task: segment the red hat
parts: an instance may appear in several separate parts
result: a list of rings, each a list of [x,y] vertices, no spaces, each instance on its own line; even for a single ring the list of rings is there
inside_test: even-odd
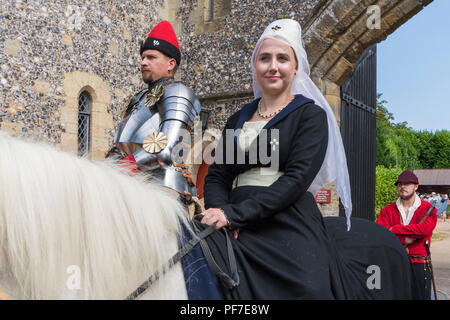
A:
[[[396,186],[399,183],[405,183],[403,184],[410,183],[419,184],[418,178],[414,173],[407,169],[408,170],[403,171],[398,177],[397,181],[395,183]]]
[[[140,52],[142,56],[144,50],[152,49],[157,50],[162,52],[170,57],[175,59],[178,65],[180,64],[181,56],[180,50],[177,38],[173,28],[168,21],[162,21],[155,26],[151,31],[148,36],[146,40],[142,42]]]

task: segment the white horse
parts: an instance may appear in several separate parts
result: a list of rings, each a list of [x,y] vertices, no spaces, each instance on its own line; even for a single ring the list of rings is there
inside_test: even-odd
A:
[[[158,186],[145,182],[142,176],[128,176],[120,166],[80,158],[40,142],[27,142],[0,132],[0,287],[6,295],[16,299],[124,299],[155,272],[162,272],[161,268],[177,250],[181,224],[186,222],[185,211],[174,196]],[[188,299],[181,265],[179,262],[141,295],[140,299]]]
[[[164,274],[163,267],[178,250],[179,243],[184,243],[182,225],[190,230],[186,211],[173,194],[158,185],[149,183],[146,177],[139,175],[129,176],[126,169],[115,164],[93,161],[77,157],[40,142],[27,142],[0,132],[0,298],[7,296],[17,299],[125,299],[153,274],[158,273],[162,276],[138,298],[143,299],[187,299],[188,295],[181,263],[177,263]],[[354,288],[342,288],[342,297],[369,299],[409,299],[413,297],[409,257],[394,234],[379,225],[360,219],[353,219],[351,232],[345,232],[345,222],[343,218],[332,217],[324,219],[327,231],[333,242],[339,262],[335,271]],[[377,265],[383,272],[381,282],[383,290],[371,290],[367,285],[368,274],[363,266]]]

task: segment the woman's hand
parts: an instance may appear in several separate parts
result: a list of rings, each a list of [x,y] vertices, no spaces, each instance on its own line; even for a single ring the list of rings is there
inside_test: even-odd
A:
[[[201,223],[209,225],[214,225],[212,224],[216,223],[216,229],[219,229],[226,226],[227,227],[229,226],[229,222],[226,217],[225,214],[222,209],[215,208],[211,208],[201,213],[203,216]],[[230,231],[230,232],[235,239],[237,239],[240,230],[241,229],[237,228]]]
[[[205,224],[210,225],[216,224],[216,229],[220,229],[221,228],[229,225],[229,223],[222,209],[218,208],[211,208],[202,212],[203,217],[201,221],[201,223]]]

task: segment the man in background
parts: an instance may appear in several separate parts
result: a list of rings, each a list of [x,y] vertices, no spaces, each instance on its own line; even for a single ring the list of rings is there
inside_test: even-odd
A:
[[[437,222],[436,208],[431,209],[433,205],[422,200],[416,194],[419,184],[417,176],[409,170],[404,170],[398,177],[396,183],[398,194],[398,199],[381,210],[376,223],[384,226],[394,233],[405,247],[410,257],[412,263],[414,276],[417,286],[420,290],[419,295],[420,299],[427,300],[431,300],[431,261],[428,252],[432,234]]]
[[[437,206],[437,215],[440,216],[442,215],[443,221],[444,223],[446,220],[447,215],[446,211],[448,204],[448,195],[446,194],[441,194],[441,201],[437,203],[436,208]]]

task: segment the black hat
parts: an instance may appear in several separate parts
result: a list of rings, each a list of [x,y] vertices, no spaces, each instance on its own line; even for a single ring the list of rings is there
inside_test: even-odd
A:
[[[181,54],[177,38],[173,28],[168,21],[162,21],[155,26],[151,31],[145,41],[143,41],[140,50],[140,55],[146,50],[152,49],[160,51],[170,57],[175,59],[178,65],[180,64]]]

